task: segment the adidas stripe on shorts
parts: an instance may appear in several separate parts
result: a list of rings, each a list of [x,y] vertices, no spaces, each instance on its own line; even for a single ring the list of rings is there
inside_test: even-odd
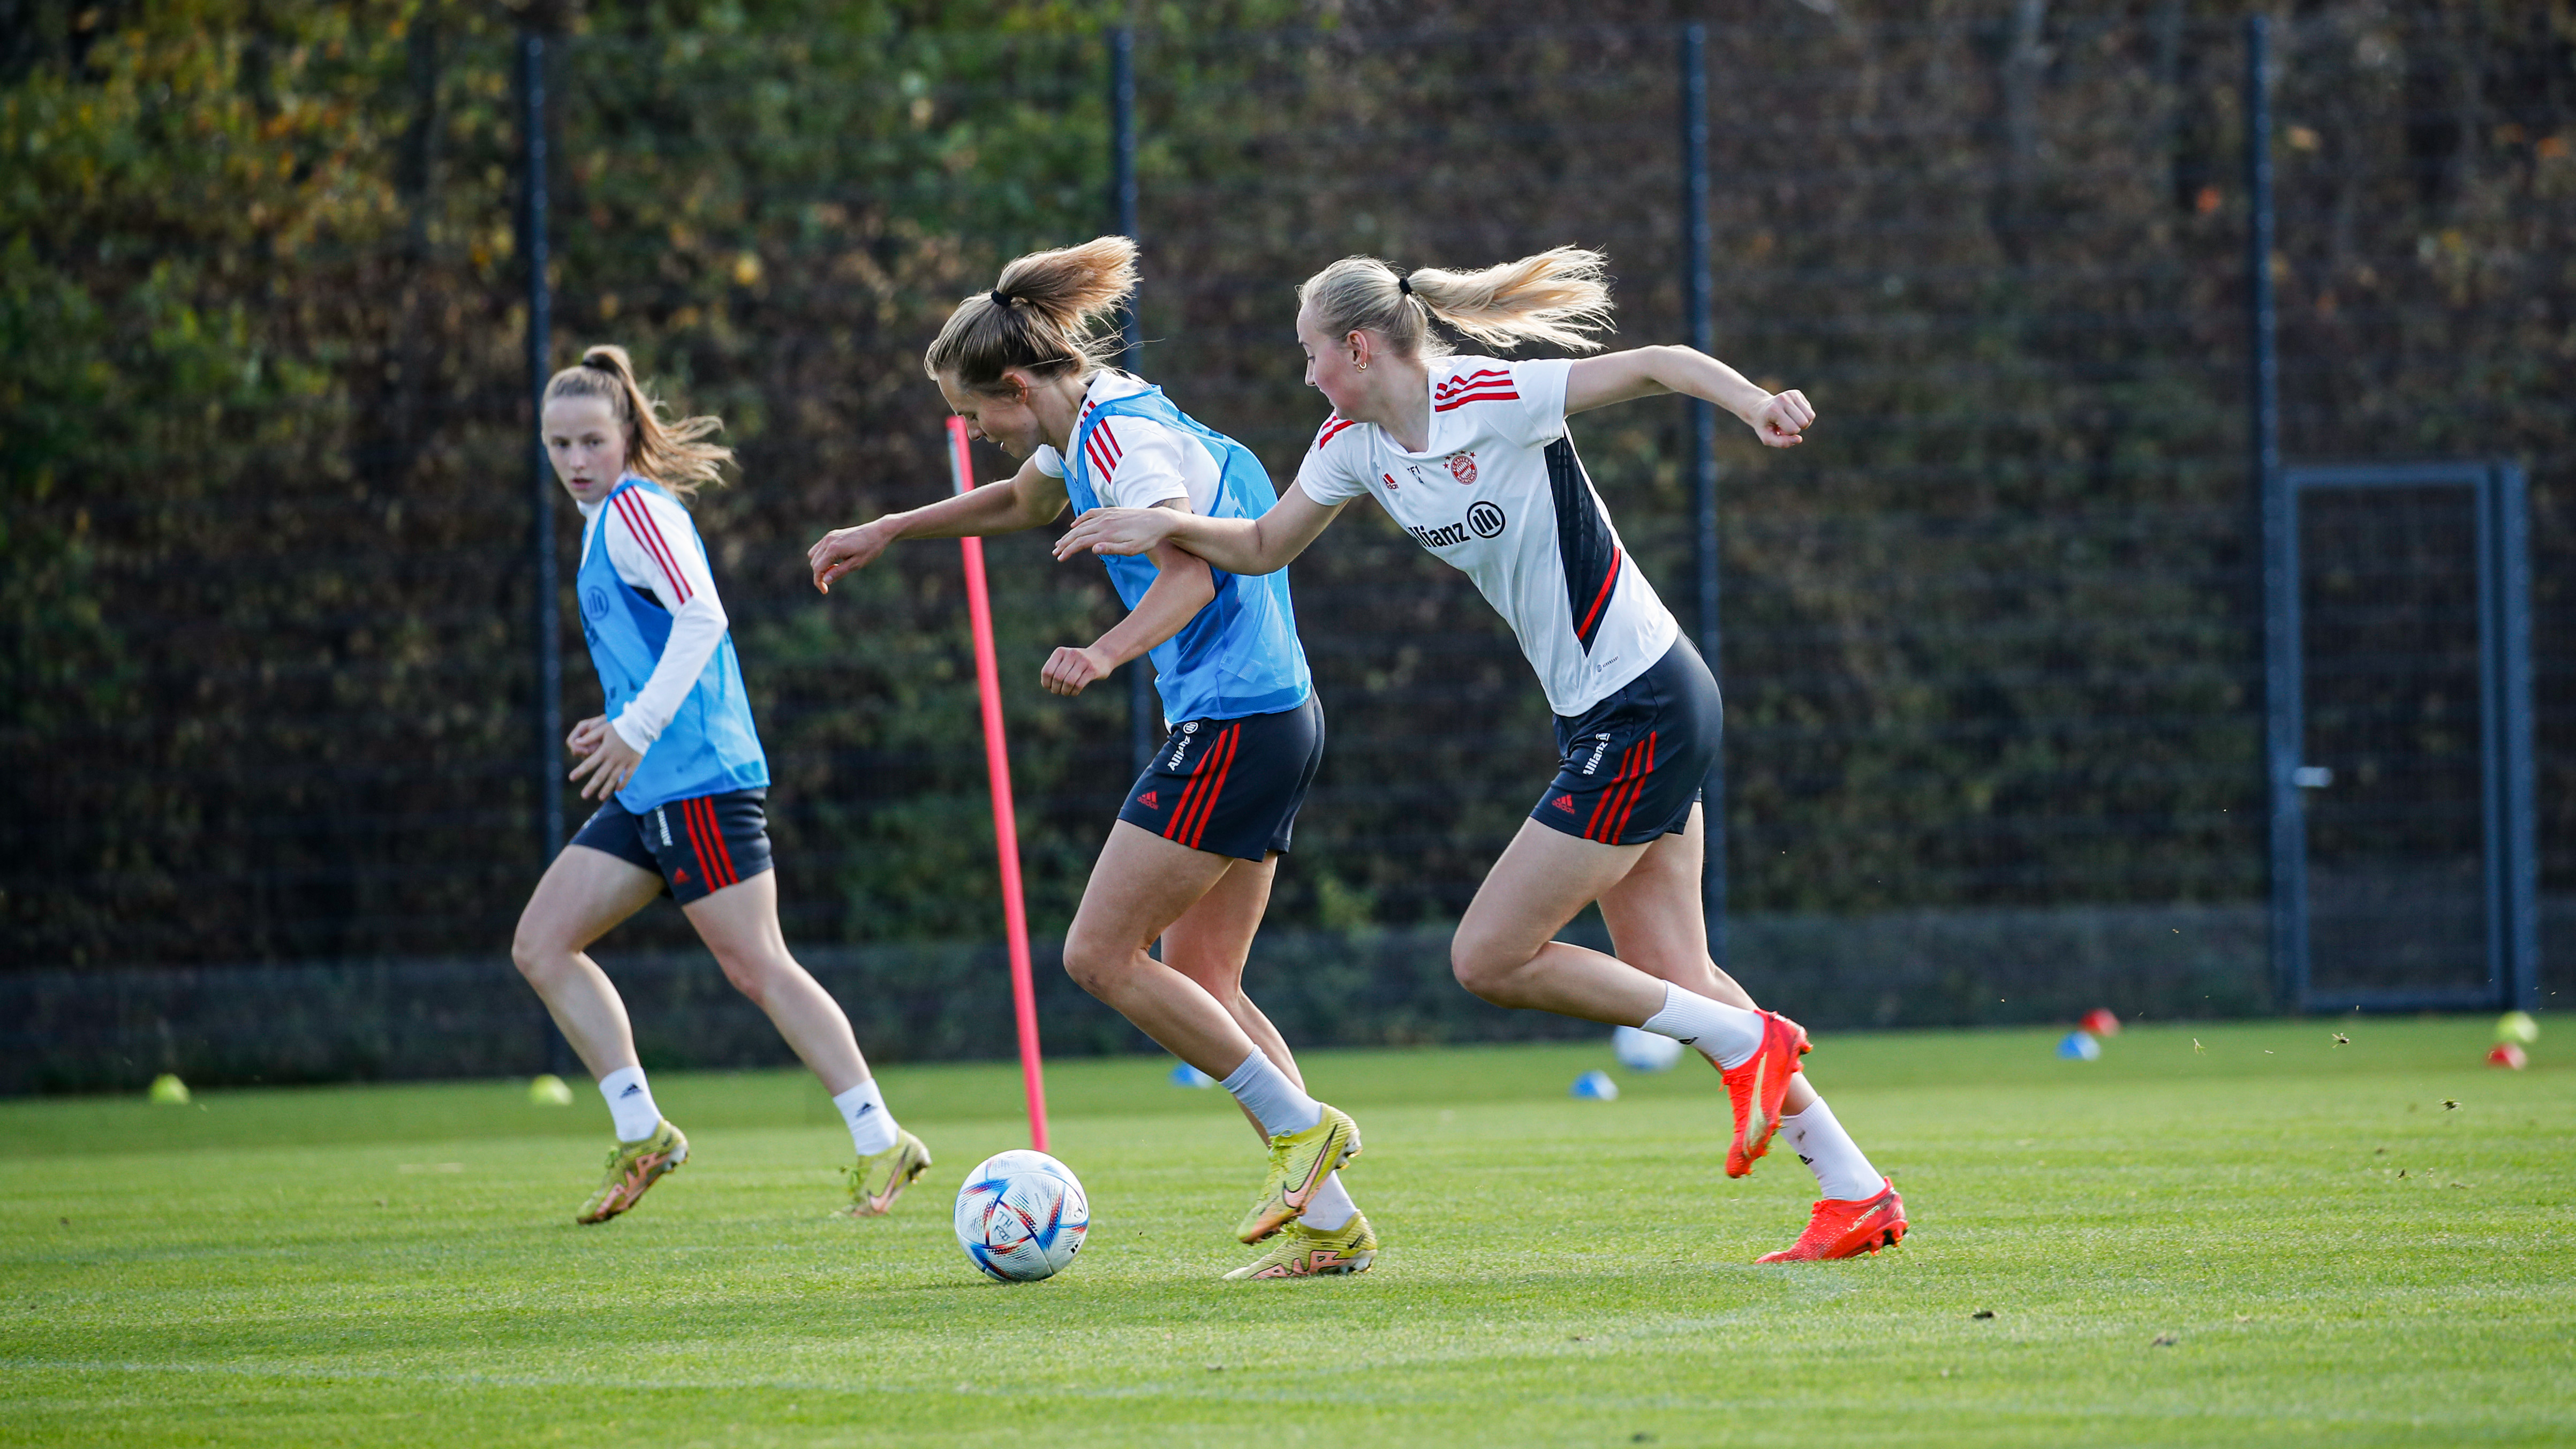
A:
[[[1324,741],[1323,715],[1317,698],[1310,693],[1304,703],[1290,710],[1226,720],[1207,719],[1182,722],[1169,732],[1148,768],[1132,786],[1118,819],[1195,849],[1255,861],[1289,849],[1294,820],[1321,763]]]
[[[773,867],[765,820],[765,787],[673,800],[639,813],[630,812],[612,796],[581,828],[570,843],[602,851],[662,876],[669,894],[684,905]]]
[[[1707,774],[1717,761],[1723,711],[1717,682],[1686,638],[1677,642],[1647,671],[1578,717],[1556,717],[1555,729],[1561,768],[1530,816],[1542,824],[1579,838],[1613,844],[1640,843],[1685,830]]]

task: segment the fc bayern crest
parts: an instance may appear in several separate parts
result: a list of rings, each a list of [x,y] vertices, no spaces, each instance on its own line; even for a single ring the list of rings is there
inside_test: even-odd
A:
[[[1451,456],[1447,461],[1449,468],[1459,484],[1472,486],[1477,481],[1477,471],[1473,453],[1462,453]]]

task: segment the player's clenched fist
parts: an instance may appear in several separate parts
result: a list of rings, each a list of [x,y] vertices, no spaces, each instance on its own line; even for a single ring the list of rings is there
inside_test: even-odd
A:
[[[1082,515],[1054,546],[1055,556],[1061,561],[1086,553],[1130,556],[1146,553],[1171,537],[1183,515],[1170,509],[1098,508]]]
[[[1059,647],[1041,671],[1041,683],[1048,691],[1064,696],[1078,695],[1087,685],[1106,677],[1116,667],[1095,649],[1068,647]]]
[[[1762,407],[1753,422],[1754,430],[1765,445],[1775,447],[1792,447],[1803,441],[1802,432],[1815,421],[1815,409],[1799,390],[1788,390],[1773,395]]]
[[[815,587],[820,591],[828,593],[831,584],[846,575],[870,564],[883,552],[890,540],[883,531],[870,524],[835,530],[827,534],[809,549],[809,562]]]

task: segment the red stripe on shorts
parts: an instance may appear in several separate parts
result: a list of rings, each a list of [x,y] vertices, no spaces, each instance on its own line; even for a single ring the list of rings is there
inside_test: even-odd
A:
[[[722,831],[720,817],[711,797],[703,797],[701,803],[707,820],[708,832],[722,870],[723,884],[727,886],[738,883],[740,879],[736,868],[730,857],[729,846]]]
[[[1223,757],[1215,761],[1216,775],[1214,782],[1202,799],[1197,820],[1192,829],[1191,838],[1185,843],[1194,849],[1201,848],[1205,830],[1230,772],[1231,765],[1239,751],[1240,722],[1229,726],[1219,740]]]
[[[1608,837],[1610,843],[1617,844],[1627,829],[1635,808],[1649,779],[1655,768],[1655,748],[1659,732],[1650,731],[1644,750],[1643,766]]]
[[[1605,815],[1613,809],[1613,803],[1625,782],[1629,779],[1638,753],[1637,747],[1633,745],[1623,753],[1619,767],[1599,798],[1594,811],[1587,821],[1582,838],[1593,840],[1600,838],[1596,833]]]

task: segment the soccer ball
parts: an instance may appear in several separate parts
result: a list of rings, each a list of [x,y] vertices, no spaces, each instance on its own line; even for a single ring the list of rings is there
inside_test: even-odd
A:
[[[1684,1049],[1682,1044],[1673,1038],[1631,1027],[1619,1026],[1614,1029],[1613,1040],[1614,1054],[1621,1065],[1632,1072],[1659,1072],[1671,1069],[1678,1061]]]
[[[1012,1150],[990,1157],[969,1173],[956,1198],[954,1221],[956,1234],[967,1255],[984,1273],[998,1280],[1023,1282],[1045,1279],[1063,1270],[1078,1252],[1089,1226],[1088,1199],[1074,1174],[1056,1158],[1034,1150]]]

